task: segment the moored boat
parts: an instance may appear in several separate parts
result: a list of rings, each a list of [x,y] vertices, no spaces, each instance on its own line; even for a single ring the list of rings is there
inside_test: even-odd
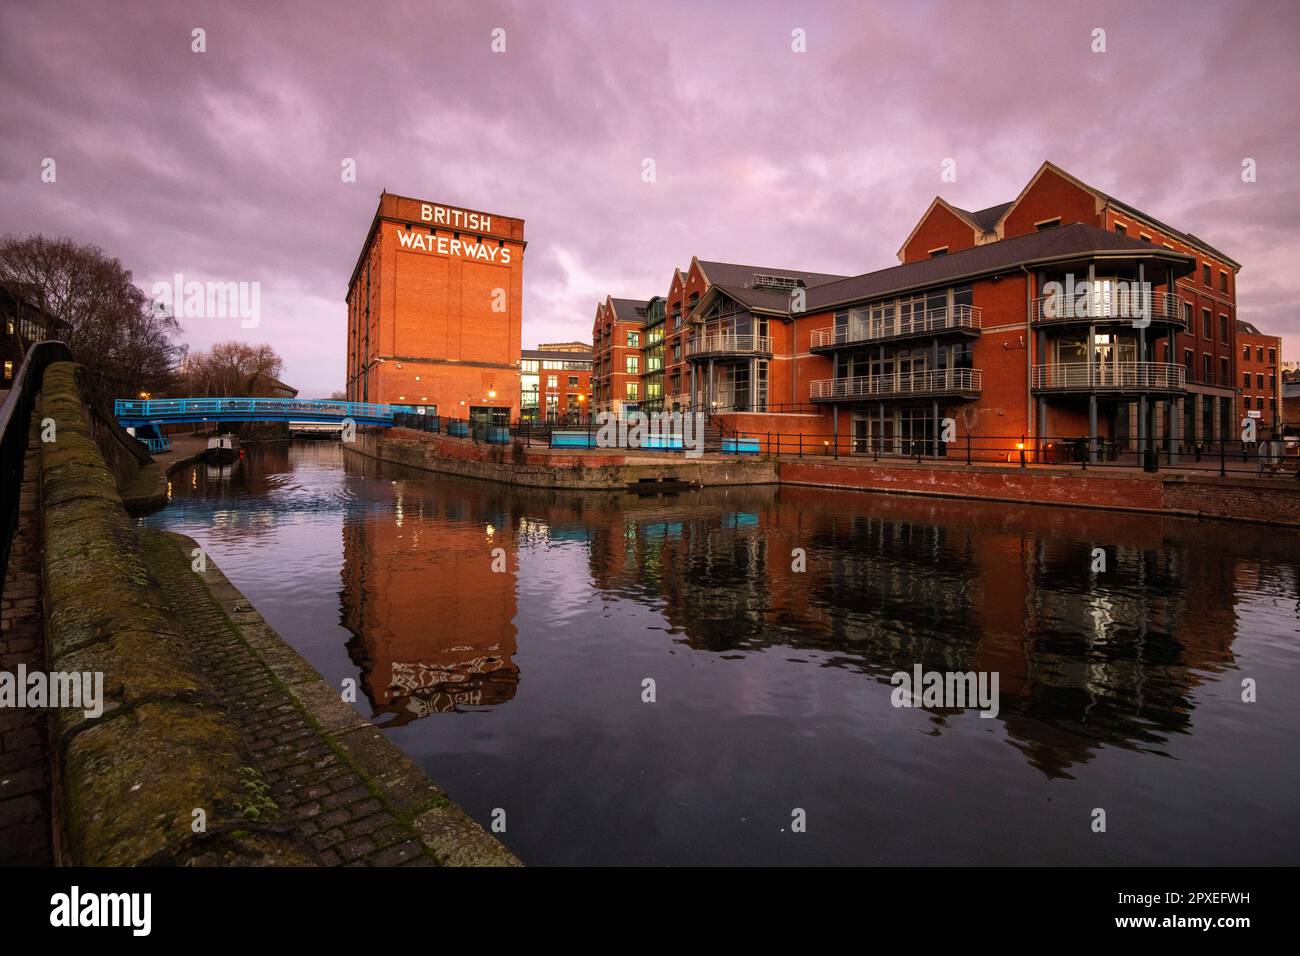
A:
[[[226,433],[209,438],[204,456],[206,461],[217,463],[226,463],[234,461],[239,452],[239,442],[236,436],[230,433]]]

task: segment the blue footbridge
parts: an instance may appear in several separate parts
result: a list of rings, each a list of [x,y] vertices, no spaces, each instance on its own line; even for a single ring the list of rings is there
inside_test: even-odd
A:
[[[117,399],[114,404],[114,414],[121,427],[134,429],[136,436],[148,446],[151,452],[164,451],[170,445],[158,426],[176,423],[230,422],[282,422],[340,426],[349,421],[359,426],[390,427],[395,424],[395,416],[402,413],[417,413],[413,406],[350,402],[344,401],[249,397],[222,397],[218,398],[181,398],[142,400]]]

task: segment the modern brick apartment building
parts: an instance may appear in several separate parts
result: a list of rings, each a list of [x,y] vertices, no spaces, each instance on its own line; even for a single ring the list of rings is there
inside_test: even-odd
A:
[[[729,323],[720,315],[701,325],[687,320],[714,284],[727,288],[764,288],[786,294],[791,283],[808,288],[847,278],[837,275],[700,260],[694,256],[685,272],[675,269],[666,301],[664,409],[670,410],[711,408],[716,414],[732,410],[738,394],[741,411],[755,407],[745,396],[751,382],[756,393],[760,392],[770,373],[780,378],[779,371],[771,368],[774,361],[779,365],[787,359],[784,326],[768,323],[769,315],[759,310],[752,326],[741,311],[736,316],[740,321]],[[710,390],[705,383],[717,379],[718,387]]]
[[[518,418],[524,240],[523,220],[384,193],[381,198],[348,287],[347,394],[350,400],[419,406],[455,418],[474,418],[499,424]]]
[[[608,297],[597,306],[593,329],[593,359],[592,386],[594,410],[617,412],[639,410],[645,397],[644,371],[645,329],[651,301]]]
[[[521,356],[520,371],[521,421],[541,421],[575,423],[586,421],[592,402],[591,380],[592,364],[592,350],[588,344],[577,342],[563,343],[543,343],[535,350],[524,350]]]
[[[1045,162],[1016,198],[978,211],[963,210],[937,197],[906,238],[894,267],[851,277],[782,268],[743,266],[693,259],[687,271],[675,270],[665,302],[664,408],[709,410],[724,427],[754,434],[813,435],[834,441],[846,452],[898,454],[939,450],[937,439],[945,419],[954,421],[958,438],[981,438],[983,447],[1023,434],[1030,454],[1047,458],[1085,450],[1061,441],[1095,435],[1091,455],[1102,457],[1141,449],[1179,451],[1237,436],[1239,382],[1235,292],[1239,264],[1204,241],[1089,186],[1053,164]],[[608,299],[596,326],[608,325]],[[636,386],[627,372],[617,390]],[[1149,299],[1130,298],[1140,287],[1149,291]]]
[[[1282,371],[1280,362],[1282,351],[1281,337],[1262,334],[1253,324],[1238,320],[1236,324],[1238,346],[1240,350],[1237,366],[1241,382],[1241,396],[1240,417],[1257,417],[1261,431],[1270,437],[1282,418]]]

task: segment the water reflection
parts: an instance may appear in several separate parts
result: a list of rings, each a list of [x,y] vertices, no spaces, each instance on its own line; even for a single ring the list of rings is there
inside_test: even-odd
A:
[[[898,670],[995,671],[1000,675],[999,719],[1030,764],[1048,776],[1064,776],[1106,744],[1161,755],[1170,735],[1188,732],[1197,706],[1192,691],[1210,676],[1232,666],[1237,622],[1233,596],[1240,582],[1267,580],[1295,608],[1296,541],[1289,532],[1136,515],[892,497],[831,495],[811,489],[711,489],[663,498],[614,493],[548,494],[481,482],[451,482],[358,458],[347,459],[354,474],[387,483],[387,494],[304,488],[294,481],[289,454],[339,461],[338,445],[258,447],[256,467],[181,481],[201,497],[225,499],[232,483],[270,508],[216,508],[213,526],[254,536],[268,534],[300,510],[343,509],[341,622],[352,635],[346,646],[374,715],[400,725],[425,716],[505,703],[518,693],[519,562],[552,560],[558,546],[581,548],[589,581],[554,582],[654,608],[669,636],[692,650],[735,658],[760,651],[822,651],[815,666],[849,671],[883,684]],[[932,711],[932,733],[941,735],[959,712]],[[1096,547],[1105,553],[1105,572],[1094,571]]]
[[[1000,719],[1031,764],[1049,776],[1063,775],[1103,744],[1161,753],[1169,734],[1187,732],[1196,706],[1190,692],[1208,676],[1233,665],[1234,594],[1243,549],[1253,555],[1246,568],[1269,567],[1294,609],[1297,542],[1290,533],[1137,515],[875,497],[856,503],[809,489],[783,489],[764,502],[737,501],[754,495],[703,492],[673,512],[641,513],[630,504],[594,533],[591,548],[592,581],[610,592],[663,601],[663,614],[691,648],[722,654],[780,648],[829,651],[818,666],[851,669],[883,683],[898,670],[998,671],[1001,684]],[[1105,573],[1093,572],[1095,547],[1105,553]],[[806,552],[806,571],[794,572],[798,548]],[[942,733],[948,717],[936,713],[933,731]]]
[[[392,511],[358,513],[344,526],[342,622],[354,636],[347,642],[348,655],[361,671],[363,688],[376,716],[389,714],[394,725],[433,714],[501,703],[514,697],[519,679],[515,628],[517,555],[510,536],[512,518],[501,510],[500,491],[489,485],[473,485],[454,495],[422,481],[393,481]]]
[[[257,446],[233,476],[176,475],[173,506],[151,520],[196,535],[261,610],[333,682],[354,676],[365,693],[360,709],[389,728],[393,739],[482,817],[510,797],[533,808],[535,827],[511,847],[555,862],[658,860],[634,834],[653,826],[680,862],[916,860],[899,821],[920,817],[948,862],[1220,861],[1270,853],[1298,829],[1278,800],[1296,786],[1300,553],[1293,531],[1129,514],[774,488],[711,489],[666,497],[536,492],[383,466],[326,445]],[[938,671],[997,671],[1001,696],[995,720],[958,710],[898,711],[889,706],[890,674],[917,666]],[[1144,832],[1125,843],[1078,843],[1044,808],[1065,781],[1088,788],[1085,811],[1106,793],[1123,793]],[[827,829],[802,851],[744,832],[727,808],[780,791],[793,780],[790,806],[804,806],[825,793]],[[1222,804],[1251,808],[1236,824],[1205,816],[1201,790]],[[1265,678],[1269,697],[1248,708],[1240,704],[1240,680]],[[959,827],[952,807],[999,822],[977,837]],[[648,709],[639,700],[640,680],[655,674],[664,703]],[[709,807],[690,827],[663,810]],[[1161,836],[1163,826],[1177,827],[1197,856]],[[1093,571],[1097,547],[1104,552],[1105,571]]]

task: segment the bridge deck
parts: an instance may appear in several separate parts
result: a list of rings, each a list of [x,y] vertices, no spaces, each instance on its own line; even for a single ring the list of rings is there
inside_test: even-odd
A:
[[[123,427],[135,427],[172,422],[235,421],[288,421],[343,424],[347,420],[359,425],[392,426],[394,413],[417,411],[411,406],[320,400],[306,400],[282,398],[239,397],[185,398],[146,400],[115,400],[114,414]]]

